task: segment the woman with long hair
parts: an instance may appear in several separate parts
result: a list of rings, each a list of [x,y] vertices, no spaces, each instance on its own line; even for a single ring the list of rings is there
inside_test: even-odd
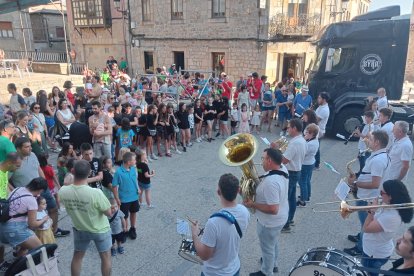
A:
[[[62,144],[62,149],[58,155],[58,157],[62,157],[66,159],[67,160],[71,158],[73,158],[78,159],[78,158],[74,149],[73,145],[69,142],[66,142]]]
[[[363,243],[363,254],[362,265],[369,268],[380,269],[388,260],[393,253],[395,247],[394,246],[393,238],[402,225],[403,222],[408,224],[412,220],[414,212],[412,208],[402,209],[387,208],[387,209],[379,207],[378,209],[372,209],[368,211],[368,215],[363,226],[363,234],[362,239]],[[380,191],[383,204],[397,204],[412,203],[411,198],[405,185],[400,180],[389,180],[384,182]],[[370,272],[369,276],[376,276],[380,273]]]
[[[59,100],[58,106],[58,110],[56,113],[57,119],[69,129],[72,123],[76,121],[76,120],[72,112],[69,108],[68,105],[68,101],[64,98],[63,98]]]
[[[37,130],[37,126],[35,126],[32,122],[30,128],[29,127],[29,120],[31,123],[31,115],[27,111],[23,110],[17,113],[16,118],[16,128],[17,132],[16,132],[14,140],[18,138],[19,137],[27,137],[31,142],[33,152],[37,155],[44,151],[43,150],[41,146],[42,141],[40,133]]]
[[[35,102],[30,107],[30,111],[32,115],[32,121],[35,128],[39,133],[41,137],[41,144],[44,152],[48,152],[47,144],[48,138],[48,134],[45,117],[40,111],[40,106],[39,104]]]
[[[177,142],[177,133],[179,132],[178,123],[178,122],[174,114],[174,108],[172,104],[168,104],[167,107],[167,112],[169,117],[168,122],[169,122],[169,126],[167,128],[167,132],[169,135],[169,139],[172,147],[178,155],[182,153],[179,149],[178,151]]]
[[[147,114],[146,119],[146,128],[145,126],[146,132],[146,150],[149,162],[150,161],[151,162],[158,159],[153,152],[153,140],[157,133],[156,128],[156,126],[158,122],[159,115],[157,111],[157,107],[154,105],[149,105]]]
[[[314,110],[308,109],[303,112],[302,120],[304,125],[303,128],[304,129],[310,124],[315,124],[317,125],[318,123],[316,114]]]
[[[157,128],[157,144],[158,154],[160,157],[162,156],[160,148],[160,144],[164,141],[165,150],[165,154],[168,158],[172,156],[170,152],[170,145],[169,138],[167,132],[167,127],[169,124],[168,119],[167,106],[163,103],[161,103],[158,107],[159,118]]]
[[[75,99],[74,95],[71,90],[73,86],[72,82],[69,80],[68,80],[64,82],[63,86],[64,90],[63,92],[65,97],[71,104],[73,107],[75,104]]]
[[[184,102],[180,102],[179,105],[178,110],[176,113],[176,117],[178,121],[178,126],[180,130],[181,138],[181,142],[183,147],[183,151],[186,152],[186,147],[191,146],[192,146],[192,143],[190,142],[191,136],[189,120],[188,118],[189,116],[186,105]]]

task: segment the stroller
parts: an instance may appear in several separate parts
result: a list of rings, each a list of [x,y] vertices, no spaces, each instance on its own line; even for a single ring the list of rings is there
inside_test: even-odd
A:
[[[64,143],[69,141],[70,137],[69,130],[63,123],[58,120],[56,114],[55,115],[55,124],[52,129],[50,138],[51,137],[52,137],[59,143],[60,147],[62,147]]]

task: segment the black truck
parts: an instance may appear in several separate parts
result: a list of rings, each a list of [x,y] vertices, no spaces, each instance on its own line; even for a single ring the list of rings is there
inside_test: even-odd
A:
[[[400,6],[391,6],[358,16],[351,21],[330,24],[324,27],[319,34],[310,40],[316,48],[315,55],[308,71],[308,82],[311,95],[315,100],[319,93],[324,91],[329,92],[331,98],[329,102],[330,110],[330,117],[327,127],[328,133],[335,134],[350,135],[356,127],[362,124],[362,115],[369,96],[376,96],[377,88],[385,87],[390,106],[394,110],[392,121],[403,120],[409,122],[411,130],[414,119],[414,107],[407,104],[398,103],[402,95],[409,39],[410,23],[410,16],[400,16]]]

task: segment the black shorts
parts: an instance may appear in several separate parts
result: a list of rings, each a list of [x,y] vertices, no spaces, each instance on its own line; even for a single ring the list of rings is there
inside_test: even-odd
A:
[[[122,243],[126,242],[125,241],[125,233],[123,232],[121,232],[115,235],[112,235],[112,244],[115,244],[116,241]]]
[[[231,121],[231,127],[236,127],[237,125],[237,121]]]
[[[137,213],[138,212],[140,208],[139,202],[137,199],[136,201],[125,203],[121,203],[120,209],[125,215],[125,219],[127,219],[129,215],[129,212],[133,213]]]

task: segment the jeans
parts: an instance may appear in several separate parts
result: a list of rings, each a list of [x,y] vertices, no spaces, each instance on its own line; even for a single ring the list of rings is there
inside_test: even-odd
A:
[[[301,169],[299,181],[300,189],[300,196],[302,201],[308,201],[310,200],[311,192],[311,179],[314,166],[314,164],[310,165],[302,165],[302,169]]]
[[[358,216],[361,226],[361,231],[359,234],[359,240],[357,244],[357,247],[359,251],[363,252],[363,246],[362,242],[363,238],[363,233],[362,228],[366,219],[366,218],[368,215],[367,211],[358,211]],[[358,206],[367,206],[369,202],[365,201],[357,201],[356,204]]]
[[[104,156],[111,158],[112,158],[112,154],[111,150],[112,148],[111,144],[107,144],[99,142],[97,142],[93,144],[93,147],[94,157],[98,158],[98,159]]]
[[[293,220],[294,215],[296,210],[296,184],[297,184],[300,177],[300,171],[289,171],[289,182],[288,195],[289,209],[289,213],[288,222]]]
[[[257,225],[257,232],[259,239],[261,249],[262,253],[262,258],[261,271],[266,275],[273,275],[273,267],[277,267],[278,249],[278,238],[281,232],[283,225],[275,227],[269,227],[263,226],[258,220]]]
[[[369,268],[378,269],[378,270],[388,261],[389,257],[385,258],[372,258],[364,253],[363,252],[363,257],[364,257],[361,262],[362,266]],[[380,274],[378,273],[369,272],[369,274],[367,275],[373,276],[377,276]]]
[[[316,159],[315,163],[315,167],[318,168],[320,167],[320,145],[321,141],[319,138],[319,147],[317,152],[315,156],[315,161]]]

